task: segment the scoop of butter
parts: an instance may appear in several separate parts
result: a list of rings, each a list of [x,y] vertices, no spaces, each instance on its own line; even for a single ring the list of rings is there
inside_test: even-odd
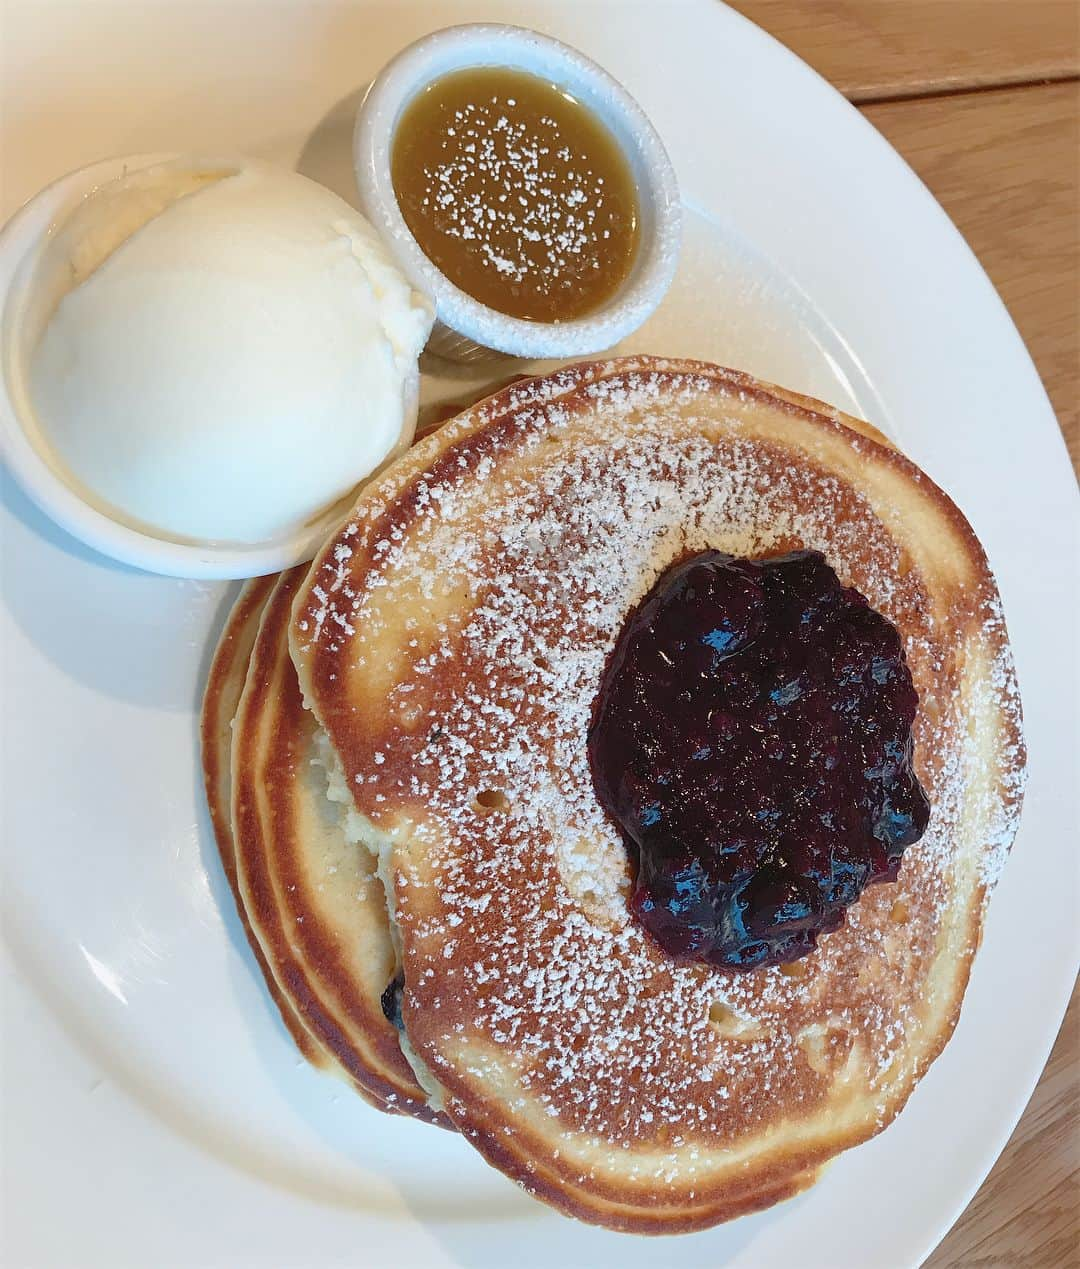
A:
[[[245,544],[267,542],[296,532],[342,498],[413,438],[417,358],[432,327],[432,308],[393,265],[368,222],[336,195],[297,173],[258,163],[198,165],[175,160],[122,177],[93,191],[53,236],[53,292],[29,352],[28,384],[35,421],[56,462],[106,511],[129,524],[171,538]]]

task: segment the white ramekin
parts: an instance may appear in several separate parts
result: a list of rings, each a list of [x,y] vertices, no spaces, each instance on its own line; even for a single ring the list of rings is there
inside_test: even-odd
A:
[[[502,24],[470,24],[440,30],[412,44],[387,64],[369,88],[358,113],[354,136],[354,159],[361,209],[382,234],[392,256],[414,287],[430,296],[436,305],[437,322],[428,346],[432,352],[460,361],[478,360],[495,352],[524,358],[577,357],[608,349],[639,326],[657,306],[670,285],[677,263],[681,226],[681,207],[675,173],[661,140],[639,105],[616,80],[582,53],[528,29]],[[484,66],[513,67],[559,84],[587,107],[609,128],[630,163],[640,200],[640,243],[635,264],[620,291],[596,313],[565,322],[548,323],[512,318],[478,302],[448,280],[421,250],[400,212],[392,183],[391,157],[394,134],[403,111],[422,88],[451,71]]]
[[[350,497],[325,511],[293,535],[254,545],[173,539],[145,531],[114,518],[82,494],[78,485],[51,454],[34,421],[23,379],[22,357],[18,356],[20,316],[30,296],[35,265],[52,231],[94,189],[125,174],[182,157],[175,153],[137,155],[103,161],[80,169],[57,180],[24,205],[0,231],[0,355],[0,452],[10,471],[37,506],[71,534],[110,558],[156,573],[189,578],[218,579],[244,578],[274,572],[311,559],[348,508]],[[415,421],[419,396],[418,372],[406,387],[406,418]]]

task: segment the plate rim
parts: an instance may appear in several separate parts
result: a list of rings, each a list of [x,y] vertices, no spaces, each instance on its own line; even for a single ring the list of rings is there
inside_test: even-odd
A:
[[[698,0],[695,4],[685,3],[684,10],[694,9],[702,20],[708,21],[710,14],[731,32],[743,26],[753,33],[739,38],[765,41],[760,47],[775,46],[769,57],[779,50],[781,64],[791,71],[793,66],[815,80],[837,99],[873,133],[880,151],[890,154],[933,206],[944,225],[939,224],[938,231],[949,230],[954,237],[952,254],[963,258],[963,267],[967,272],[973,264],[997,306],[996,322],[1004,320],[1015,357],[1035,382],[1044,412],[1048,413],[1059,442],[1059,459],[1064,462],[1066,453],[1050,404],[1026,347],[979,261],[946,214],[911,168],[863,115],[820,76],[777,41],[741,14],[715,4],[715,0]],[[1014,1084],[1008,1113],[1000,1119],[996,1116],[998,1144],[984,1171],[956,1194],[952,1215],[926,1244],[916,1263],[920,1263],[952,1226],[979,1187],[1011,1135],[1037,1084],[1060,1027],[1080,962],[1080,947],[1076,947],[1072,964],[1060,963],[1054,967],[1057,984],[1050,994],[1061,999],[1061,1009],[1052,1025],[1048,1022],[1043,1032],[1043,1042],[1028,1051],[1027,1077]],[[684,182],[688,200],[694,193],[694,184]],[[1073,503],[1074,514],[1080,507],[1079,496]],[[1024,390],[1029,393],[1034,389],[1030,382]],[[1052,1009],[1045,1013],[1045,1020],[1051,1016]]]

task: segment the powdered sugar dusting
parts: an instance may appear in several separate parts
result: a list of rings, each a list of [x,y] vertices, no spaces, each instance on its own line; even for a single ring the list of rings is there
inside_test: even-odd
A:
[[[306,640],[354,667],[385,662],[401,593],[456,597],[434,624],[422,622],[385,695],[364,713],[365,745],[337,734],[358,808],[379,829],[405,836],[394,856],[396,916],[406,951],[407,1025],[437,1077],[446,1078],[462,1040],[477,1033],[498,1060],[470,1047],[470,1078],[547,1111],[569,1143],[586,1139],[617,1152],[645,1143],[672,1148],[657,1178],[694,1178],[693,1143],[735,1142],[780,1117],[812,1113],[836,1080],[855,1080],[881,1108],[905,1079],[913,1036],[935,1008],[949,1016],[953,1002],[925,1000],[926,977],[941,940],[965,946],[969,910],[980,907],[1015,832],[1021,775],[1017,696],[995,595],[975,590],[943,613],[863,495],[810,459],[793,472],[783,454],[748,433],[754,395],[730,381],[721,411],[710,374],[672,376],[659,371],[585,385],[573,407],[544,397],[578,384],[572,375],[515,390],[502,441],[519,459],[496,466],[480,438],[463,434],[404,500],[391,478],[340,539],[352,553],[326,562],[308,599]],[[926,703],[916,724],[916,761],[933,808],[929,830],[907,853],[898,884],[867,890],[843,927],[789,974],[777,968],[743,975],[669,961],[631,920],[624,902],[629,870],[621,841],[596,802],[587,763],[585,736],[604,663],[627,613],[671,561],[707,546],[743,555],[812,546],[902,630],[913,677]],[[969,682],[957,653],[958,629],[973,625],[989,663]]]

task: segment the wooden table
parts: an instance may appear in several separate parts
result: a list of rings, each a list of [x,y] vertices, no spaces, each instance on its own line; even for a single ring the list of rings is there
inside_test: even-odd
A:
[[[1075,470],[1080,468],[1080,83],[1080,4],[1075,0],[731,0],[735,7],[794,50],[849,97],[906,158],[960,228],[999,290],[1029,347],[1056,410]],[[1080,999],[1076,993],[1046,1070],[1005,1152],[960,1220],[926,1264],[933,1269],[1058,1269],[1080,1265],[1080,1131],[1079,1120]]]

